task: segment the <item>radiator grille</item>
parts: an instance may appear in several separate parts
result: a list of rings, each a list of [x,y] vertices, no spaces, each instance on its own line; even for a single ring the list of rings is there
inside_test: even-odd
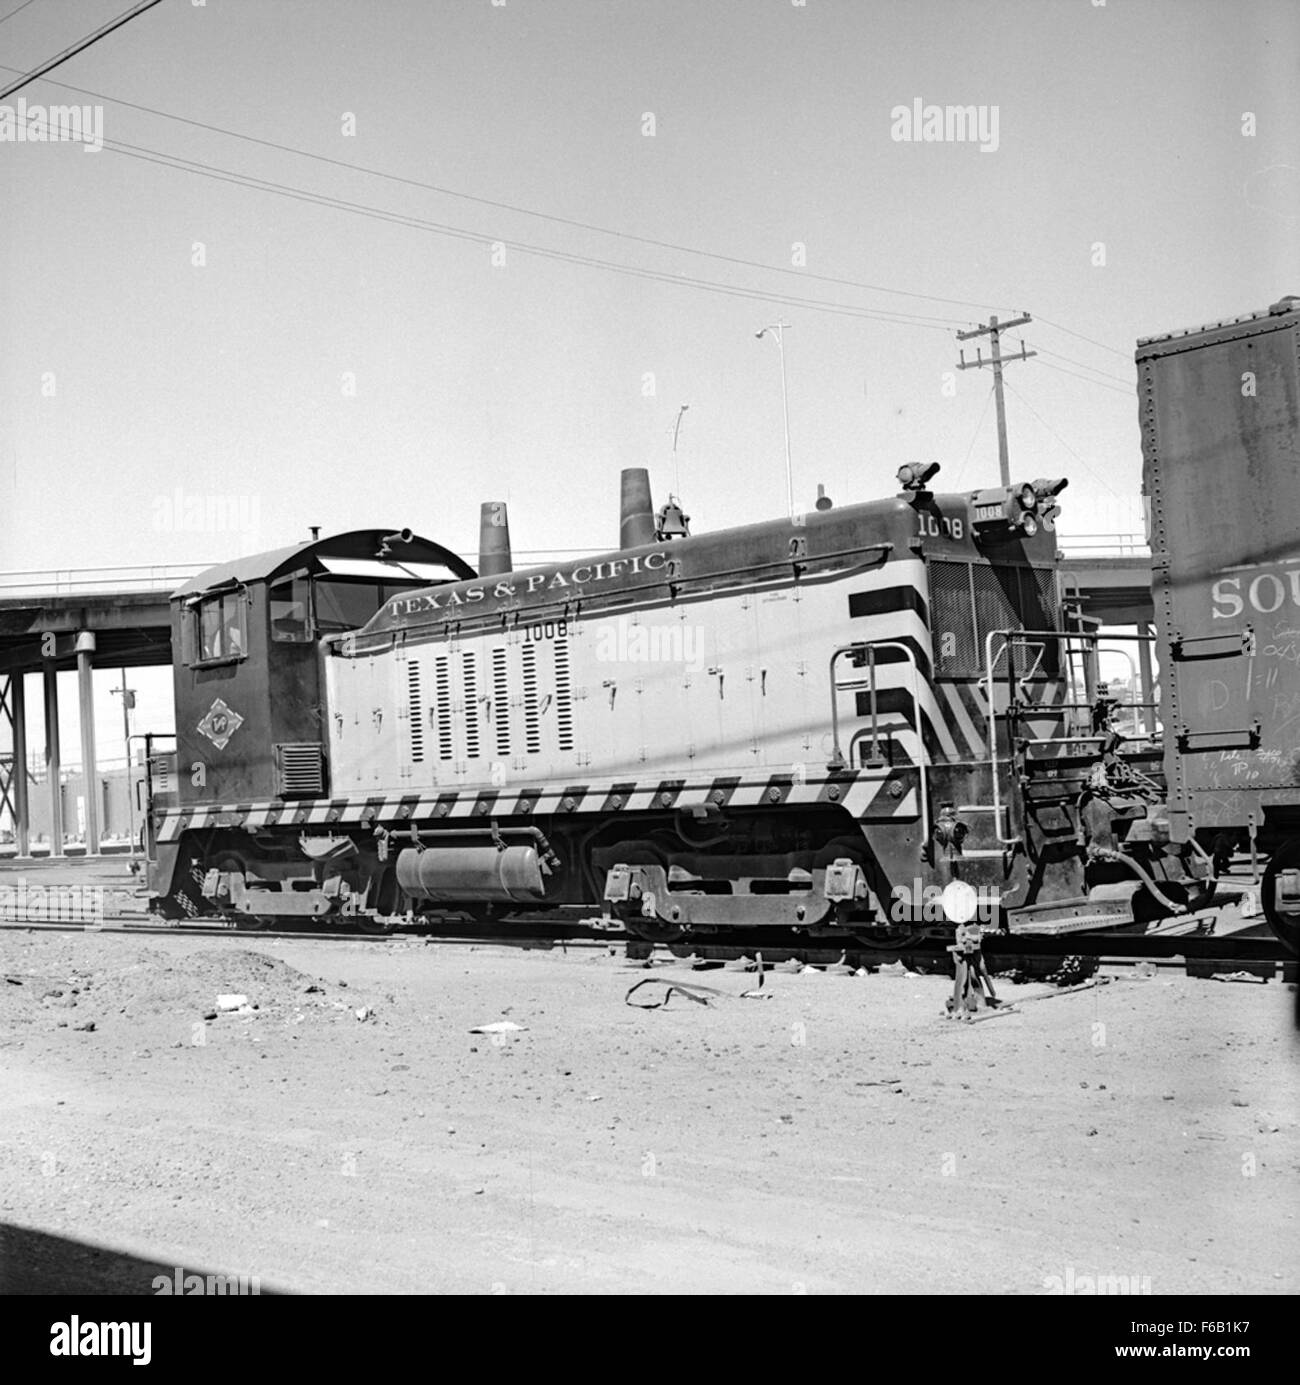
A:
[[[979,673],[982,655],[976,648],[972,611],[970,564],[935,561],[929,564],[931,626],[937,676],[972,677]]]
[[[985,641],[990,631],[1006,629],[1052,630],[1057,628],[1054,573],[1050,570],[1022,566],[958,563],[934,561],[929,564],[932,633],[934,642],[936,675],[951,677],[975,677],[984,675]],[[1055,640],[1014,646],[1014,671],[1019,675],[1034,669],[1039,676],[1055,676],[1059,670],[1059,646]],[[1006,656],[998,661],[999,672],[1006,672]]]
[[[312,797],[322,795],[325,791],[323,746],[318,742],[276,743],[274,753],[278,795],[282,797]]]

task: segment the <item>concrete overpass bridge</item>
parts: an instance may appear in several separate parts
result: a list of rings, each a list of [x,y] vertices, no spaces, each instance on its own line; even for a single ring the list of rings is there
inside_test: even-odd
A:
[[[97,569],[65,569],[0,573],[0,727],[7,727],[9,747],[0,751],[0,805],[12,818],[18,857],[27,857],[30,831],[26,674],[42,674],[45,732],[44,777],[50,793],[50,855],[65,854],[58,672],[75,670],[78,676],[80,760],[88,786],[97,780],[92,670],[167,665],[172,662],[168,594],[210,563]],[[92,856],[100,851],[99,794],[87,791],[84,851]]]

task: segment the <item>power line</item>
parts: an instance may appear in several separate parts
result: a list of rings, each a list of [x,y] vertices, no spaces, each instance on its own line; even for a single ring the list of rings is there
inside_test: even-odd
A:
[[[944,304],[987,310],[994,305],[903,290],[781,265],[773,265],[624,231],[515,204],[472,194],[233,130],[62,82],[51,82],[67,90],[200,129],[321,163],[484,206],[662,249],[694,255],[744,267],[785,274],[855,289]]]
[[[969,461],[981,429],[994,393],[994,387],[990,385],[973,434],[962,462],[952,482],[954,488],[961,478]]]
[[[765,302],[797,306],[862,319],[907,325],[948,333],[954,324],[953,320],[838,303],[749,288],[617,262],[518,241],[302,189],[120,141],[104,139],[104,148],[150,163],[304,202],[487,246],[498,242],[518,252],[635,277]]]
[[[66,48],[49,60],[22,76],[14,83],[0,92],[0,100],[3,100],[84,50],[161,2],[161,0],[141,0],[134,8],[109,21],[98,29]],[[18,12],[14,10],[9,17]]]
[[[1118,492],[1086,462],[1083,458],[1037,411],[1025,396],[1008,383],[1007,386],[1025,406],[1029,411],[1048,431],[1080,464],[1088,473],[1112,494],[1119,498]]]
[[[1081,375],[1076,372],[1054,364],[1050,361],[1040,360],[1041,366],[1091,385],[1130,397],[1136,397],[1135,387],[1131,386],[1124,388],[1087,376]]]
[[[1037,346],[1036,352],[1079,367],[1084,370],[1090,371],[1126,388],[1133,388],[1133,382],[1107,372],[1057,352]]]
[[[35,3],[35,0],[23,0],[23,3],[0,18],[0,24],[3,24],[33,3]]]
[[[1132,362],[1132,353],[1123,351],[1073,330],[1040,315],[1037,320],[1041,323],[1109,352],[1128,362]]]

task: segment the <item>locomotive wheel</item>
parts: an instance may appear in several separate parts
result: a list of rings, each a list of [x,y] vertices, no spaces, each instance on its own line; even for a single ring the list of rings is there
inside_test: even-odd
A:
[[[1300,952],[1300,912],[1278,910],[1275,900],[1277,878],[1283,871],[1300,869],[1300,842],[1293,838],[1285,843],[1273,854],[1265,871],[1261,888],[1261,902],[1266,919],[1273,932],[1288,950],[1294,954]]]

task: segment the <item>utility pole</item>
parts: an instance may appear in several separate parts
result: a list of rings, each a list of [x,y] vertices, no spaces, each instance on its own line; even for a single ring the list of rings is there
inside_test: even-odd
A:
[[[135,707],[135,690],[127,686],[126,667],[121,668],[121,687],[110,689],[111,693],[120,694],[122,698],[124,745],[126,760],[125,785],[127,801],[129,828],[129,837],[133,851],[135,841],[134,802],[130,752],[130,713]]]
[[[957,340],[962,341],[985,335],[991,337],[991,357],[986,361],[977,347],[977,360],[967,363],[962,350],[957,368],[963,370],[991,365],[994,372],[994,385],[997,421],[1001,483],[1005,488],[1010,486],[1010,476],[1002,372],[1003,363],[1028,359],[1038,353],[1025,351],[1023,341],[1019,355],[1004,358],[1001,353],[1000,333],[1014,327],[1029,323],[1033,320],[1028,313],[1006,322],[1000,322],[996,315],[991,316],[988,324],[967,332],[957,333]]]

